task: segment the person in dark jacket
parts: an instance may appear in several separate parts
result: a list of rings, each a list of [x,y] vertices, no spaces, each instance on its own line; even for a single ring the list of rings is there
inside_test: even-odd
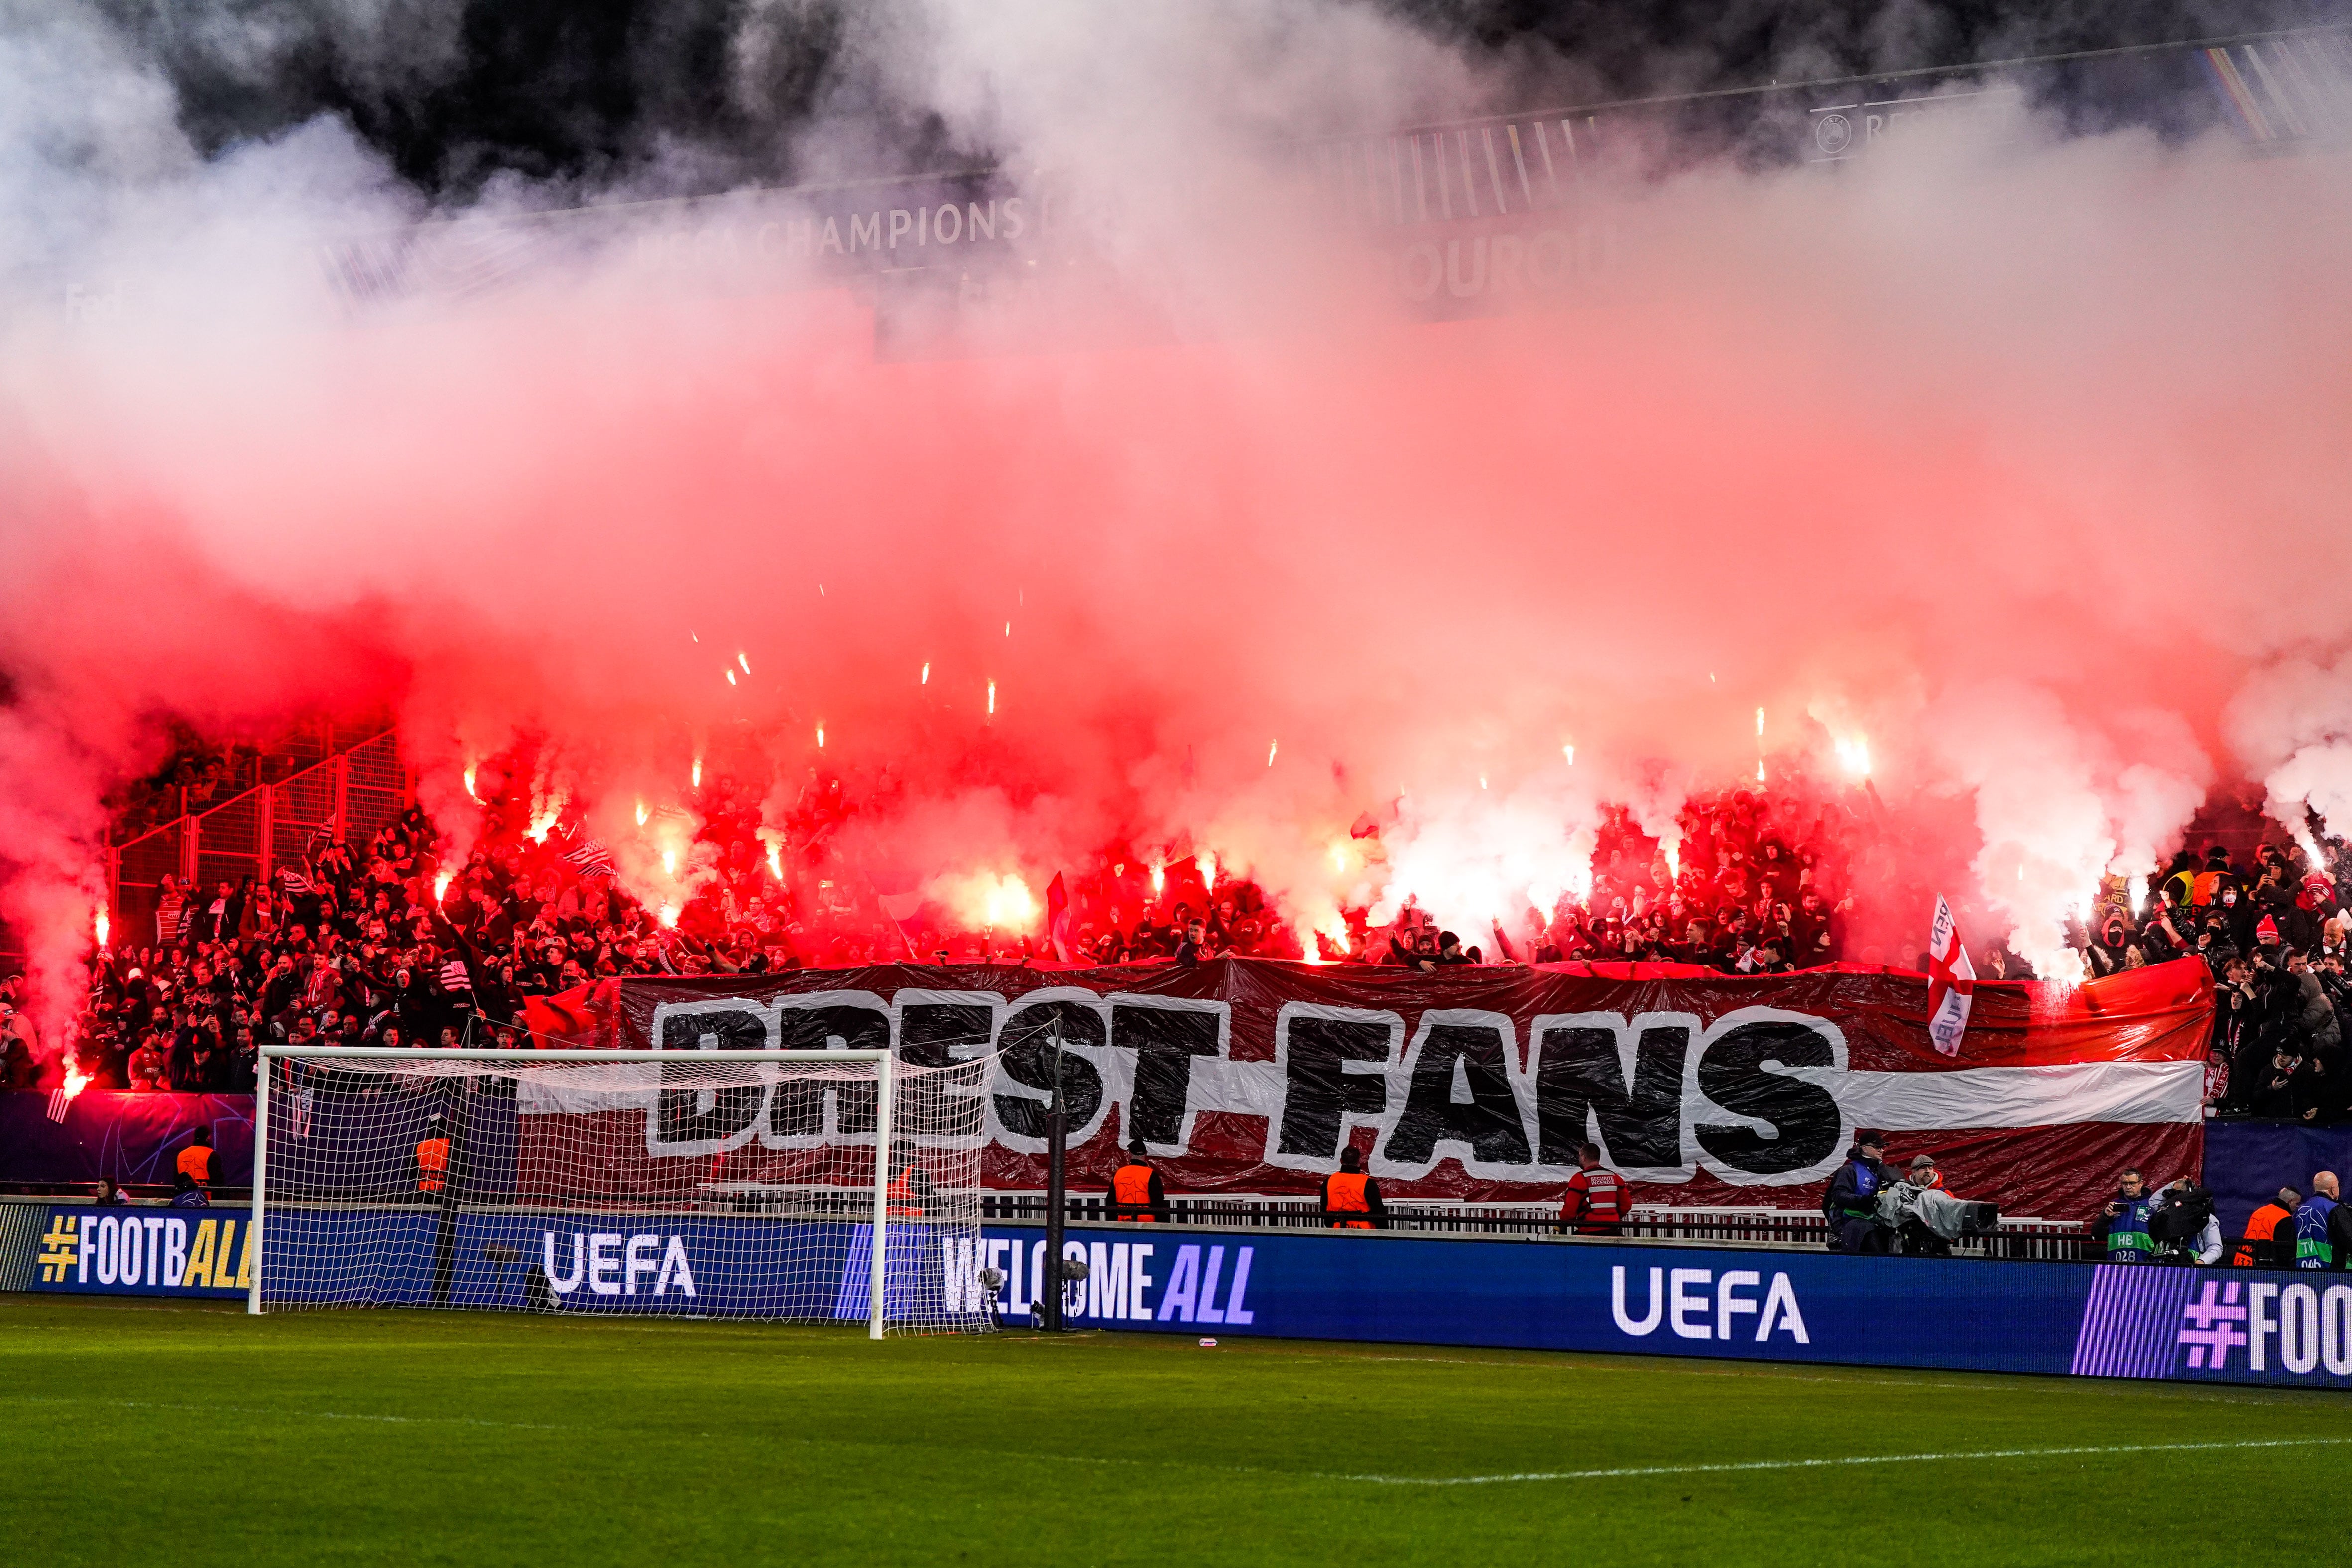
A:
[[[1832,1226],[1831,1249],[1857,1254],[1885,1254],[1891,1251],[1895,1232],[1878,1222],[1877,1196],[1885,1184],[1899,1179],[1899,1173],[1884,1163],[1885,1135],[1874,1130],[1859,1131],[1845,1163],[1832,1177],[1823,1201],[1823,1211]]]
[[[2107,1263],[2136,1264],[2152,1261],[2156,1245],[2149,1232],[2149,1221],[2155,1206],[2154,1196],[2147,1192],[2141,1171],[2128,1167],[2119,1173],[2118,1191],[2105,1204],[2090,1227],[2094,1247]]]

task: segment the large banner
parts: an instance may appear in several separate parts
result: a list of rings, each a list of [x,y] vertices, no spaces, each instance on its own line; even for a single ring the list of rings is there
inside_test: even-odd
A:
[[[987,1185],[1041,1187],[1049,1062],[1060,1048],[1076,1183],[1101,1183],[1139,1138],[1176,1193],[1312,1194],[1351,1144],[1391,1198],[1556,1198],[1588,1140],[1634,1184],[1637,1200],[1688,1205],[1811,1206],[1860,1127],[1891,1132],[1890,1159],[1935,1154],[1952,1190],[2020,1215],[2079,1219],[2095,1210],[2126,1163],[2158,1182],[2198,1170],[2211,989],[2204,965],[2191,959],[2079,986],[1982,984],[1958,1057],[1939,1056],[1927,1037],[1924,976],[1856,968],[1751,979],[1668,964],[1465,967],[1436,973],[1229,958],[1202,964],[1055,972],[997,966],[914,966],[619,983],[558,1000],[583,1039],[659,1048],[888,1048],[918,1066],[995,1054],[985,1098]],[[848,1097],[740,1092],[670,1115],[654,1090],[597,1149],[613,1179],[638,1188],[659,1173],[629,1166],[723,1157],[732,1180],[789,1179],[814,1146],[873,1142],[872,1119]],[[518,1133],[526,1187],[573,1191],[591,1173],[541,1168],[578,1158],[577,1137],[536,1136],[529,1101]]]

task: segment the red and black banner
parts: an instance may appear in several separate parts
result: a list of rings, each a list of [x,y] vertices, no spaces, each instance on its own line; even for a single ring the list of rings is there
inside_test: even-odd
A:
[[[1933,1153],[1953,1190],[2017,1215],[2074,1219],[2094,1209],[2126,1163],[2160,1181],[2198,1169],[2212,988],[2202,964],[2190,959],[2079,986],[1981,983],[1958,1058],[1939,1056],[1927,1037],[1925,976],[1852,967],[1755,978],[1654,963],[1463,968],[1437,972],[1227,958],[1186,970],[1165,964],[1092,970],[904,966],[611,983],[559,999],[575,1026],[616,1046],[697,1048],[884,1048],[913,1067],[995,1056],[983,1089],[989,1186],[1042,1186],[1044,1114],[1054,1049],[1062,1050],[1075,1182],[1103,1181],[1139,1138],[1173,1192],[1312,1193],[1351,1143],[1391,1196],[1505,1201],[1556,1197],[1588,1141],[1635,1184],[1637,1200],[1694,1206],[1810,1207],[1861,1127],[1886,1131],[1891,1161]],[[646,1158],[724,1159],[731,1179],[805,1168],[812,1147],[873,1141],[871,1119],[847,1094],[776,1094],[679,1117],[646,1115]]]

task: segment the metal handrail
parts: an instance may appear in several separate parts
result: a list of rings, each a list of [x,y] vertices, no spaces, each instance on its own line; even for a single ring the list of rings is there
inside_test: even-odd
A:
[[[1730,1243],[1791,1249],[1822,1249],[1831,1238],[1829,1221],[1816,1211],[1759,1207],[1684,1208],[1661,1205],[1635,1205],[1621,1231],[1622,1239]],[[1389,1203],[1387,1230],[1434,1236],[1555,1237],[1563,1233],[1556,1202],[1487,1203],[1431,1199]],[[1170,1222],[1223,1228],[1313,1229],[1325,1224],[1320,1202],[1311,1195],[1223,1194],[1170,1198]],[[2088,1258],[2090,1239],[2082,1221],[2005,1216],[1990,1235],[1960,1237],[1952,1244],[1955,1256],[2065,1261]],[[982,1220],[1037,1222],[1045,1217],[1045,1194],[1035,1191],[992,1191],[980,1196]],[[1075,1222],[1110,1221],[1108,1196],[1071,1194],[1066,1216]]]

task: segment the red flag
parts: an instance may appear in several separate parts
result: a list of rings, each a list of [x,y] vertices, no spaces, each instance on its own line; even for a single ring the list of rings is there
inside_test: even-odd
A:
[[[1963,942],[1958,939],[1954,918],[1947,901],[1940,894],[1937,900],[1929,949],[1928,1029],[1931,1042],[1941,1054],[1957,1057],[1971,1006],[1975,975]]]
[[[619,1005],[620,982],[614,978],[585,983],[547,997],[527,996],[524,1001],[522,1020],[533,1047],[598,1047],[620,1043],[610,1036]]]
[[[1064,874],[1057,871],[1046,890],[1046,922],[1048,934],[1059,961],[1065,963],[1072,962],[1066,943],[1070,916],[1069,900]]]

